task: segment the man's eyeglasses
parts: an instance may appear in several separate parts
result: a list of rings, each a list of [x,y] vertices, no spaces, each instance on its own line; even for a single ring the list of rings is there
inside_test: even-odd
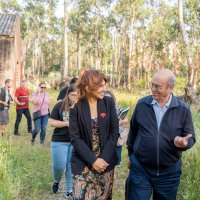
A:
[[[157,90],[161,90],[162,88],[162,86],[157,84],[151,83],[151,88],[153,88],[153,87]]]
[[[39,87],[42,89],[46,89],[46,87]]]

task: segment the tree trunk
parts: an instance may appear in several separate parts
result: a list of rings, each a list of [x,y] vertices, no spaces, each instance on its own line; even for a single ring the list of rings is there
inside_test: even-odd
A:
[[[128,72],[128,80],[127,87],[130,92],[131,89],[131,73],[132,63],[133,47],[133,39],[134,35],[133,32],[134,30],[133,25],[134,19],[132,17],[131,23],[130,30],[131,28],[131,33],[129,41],[129,57]]]
[[[78,30],[77,35],[77,39],[76,37],[77,41],[77,59],[76,57],[77,63],[77,70],[79,71],[81,67],[80,54],[80,33]]]
[[[115,75],[116,60],[116,52],[117,48],[116,43],[116,38],[115,33],[112,33],[112,64],[111,79],[111,84],[113,88],[115,86],[115,82],[114,77],[115,79],[114,73]]]
[[[135,50],[136,58],[135,62],[137,63],[135,63],[136,69],[136,73],[134,79],[136,82],[140,77],[140,71],[139,58],[140,54],[139,56],[139,48],[138,50],[139,46],[138,48],[139,44],[138,46],[138,39],[136,35],[136,39],[135,42],[136,40],[135,46]]]
[[[67,78],[68,74],[68,18],[67,3],[68,3],[67,0],[64,0],[64,61],[63,74],[63,78]]]
[[[125,32],[126,26],[126,21],[125,16],[122,20],[121,28],[120,39],[121,37],[120,46],[119,60],[118,63],[118,86],[120,86],[121,81],[121,77],[122,73],[125,73],[125,64],[126,64],[125,62],[126,58],[125,60],[126,54],[126,36]]]
[[[192,86],[194,88],[196,88],[196,77],[197,73],[195,67],[192,66],[192,57],[190,51],[189,42],[187,34],[184,27],[183,12],[183,0],[178,0],[178,4],[179,18],[179,27],[183,40],[183,42],[185,46],[186,56],[187,60],[188,74],[188,80],[187,85]]]
[[[95,49],[95,54],[96,58],[95,67],[97,70],[100,69],[100,65],[101,61],[100,56],[100,41],[99,26],[100,10],[100,4],[99,0],[97,0],[96,9],[96,17],[94,25],[94,32],[95,36],[94,34],[96,48]]]
[[[35,73],[35,56],[34,51],[32,57],[31,70],[33,76]]]

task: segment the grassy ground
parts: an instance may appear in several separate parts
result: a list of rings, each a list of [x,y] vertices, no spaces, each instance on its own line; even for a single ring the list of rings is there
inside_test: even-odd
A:
[[[39,137],[37,137],[35,146],[31,146],[30,143],[31,135],[27,133],[26,126],[26,121],[24,116],[20,125],[20,130],[21,136],[19,137],[13,136],[13,129],[16,116],[14,106],[10,110],[10,123],[6,135],[2,138],[0,138],[0,200],[38,200],[46,199],[47,194],[51,194],[52,175],[51,170],[50,149],[50,145],[52,130],[48,125],[47,135],[44,146],[39,144]],[[199,140],[200,124],[199,125],[200,115],[196,110],[193,110],[193,116],[197,138],[197,144],[191,149],[183,154],[183,172],[177,200],[200,200],[200,160],[199,156],[200,148]],[[124,200],[124,186],[125,180],[128,174],[127,165],[127,152],[125,146],[123,149],[123,161],[119,168],[116,167],[114,193],[114,200]],[[131,106],[131,110],[128,115],[129,120],[135,104],[138,98],[139,99],[141,95],[115,92],[119,104],[123,107]],[[50,91],[52,98],[52,107],[56,100],[57,92],[53,91]]]

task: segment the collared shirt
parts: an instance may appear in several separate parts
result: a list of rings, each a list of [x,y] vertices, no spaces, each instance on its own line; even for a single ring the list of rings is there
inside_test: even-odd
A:
[[[7,102],[8,104],[9,98],[9,90],[5,88],[5,94],[6,94],[5,98],[5,102]],[[4,110],[8,109],[8,106],[4,106]]]
[[[151,104],[153,105],[153,107],[156,117],[158,128],[158,129],[160,128],[160,124],[162,120],[164,115],[168,109],[171,103],[172,98],[172,94],[170,94],[170,97],[168,101],[164,106],[165,107],[161,108],[158,102],[154,99],[153,100]]]
[[[23,102],[25,103],[24,105],[20,105],[16,104],[16,109],[22,109],[29,108],[29,94],[30,96],[29,90],[28,88],[20,87],[16,89],[15,94],[15,98],[16,96],[19,102]]]

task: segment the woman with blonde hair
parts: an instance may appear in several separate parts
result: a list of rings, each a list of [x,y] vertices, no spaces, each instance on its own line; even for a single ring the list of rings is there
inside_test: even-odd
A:
[[[73,196],[75,200],[84,199],[91,199],[105,200],[112,199],[112,192],[114,172],[114,168],[117,163],[116,145],[119,135],[119,124],[115,108],[115,104],[112,98],[106,97],[103,95],[106,90],[106,83],[107,81],[105,75],[97,70],[91,70],[87,69],[81,73],[77,82],[77,100],[74,106],[70,111],[69,122],[69,128],[70,136],[73,147],[71,162],[73,178]]]

